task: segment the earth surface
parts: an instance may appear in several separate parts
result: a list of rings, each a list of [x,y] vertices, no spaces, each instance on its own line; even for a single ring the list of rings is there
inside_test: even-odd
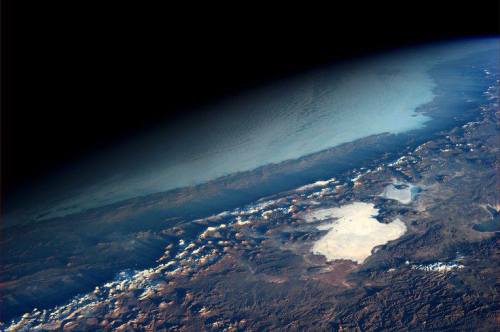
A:
[[[55,179],[9,206],[1,224],[0,317],[2,330],[78,331],[85,330],[151,331],[336,330],[497,330],[500,325],[500,210],[498,169],[499,143],[499,41],[493,37],[423,46],[321,69],[224,102],[173,129],[130,142]]]

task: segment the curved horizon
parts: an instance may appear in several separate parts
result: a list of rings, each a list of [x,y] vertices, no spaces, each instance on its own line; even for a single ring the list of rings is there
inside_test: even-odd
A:
[[[43,215],[39,220],[75,213],[136,197],[204,183],[234,173],[252,170],[262,166],[295,159],[365,137],[385,133],[397,134],[424,127],[431,118],[417,111],[434,99],[435,82],[428,71],[439,62],[455,59],[480,50],[498,48],[498,38],[478,38],[451,42],[444,44],[400,50],[389,54],[375,56],[340,67],[335,65],[317,69],[301,76],[253,91],[245,95],[225,100],[200,112],[197,116],[190,116],[160,132],[152,133],[116,149],[103,158],[66,173],[66,178],[50,183],[56,190],[39,188],[45,198],[43,204],[33,198],[34,205],[39,205],[31,215]]]

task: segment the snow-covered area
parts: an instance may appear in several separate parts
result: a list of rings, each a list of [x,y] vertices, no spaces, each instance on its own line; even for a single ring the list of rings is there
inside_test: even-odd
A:
[[[380,196],[385,197],[383,198],[395,200],[403,204],[410,204],[414,198],[415,194],[417,187],[409,183],[405,183],[394,180],[392,184],[386,186],[383,192]]]
[[[321,230],[328,230],[327,234],[315,242],[311,250],[313,253],[325,256],[329,261],[342,259],[351,260],[360,264],[370,255],[375,247],[396,239],[402,236],[406,231],[406,226],[401,220],[397,219],[388,224],[384,224],[377,221],[374,217],[379,213],[372,203],[355,202],[351,204],[345,205],[337,208],[323,209],[311,212],[314,216],[306,215],[307,220],[324,220],[334,218],[335,220],[317,227]]]
[[[320,187],[324,187],[330,184],[333,184],[337,182],[335,178],[330,178],[332,179],[324,180],[316,181],[316,182],[302,186],[296,189],[298,191],[305,191],[313,189]]]
[[[308,222],[312,222],[325,220],[330,219],[335,217],[335,211],[339,208],[334,208],[328,207],[330,208],[324,208],[314,209],[310,211],[304,215],[304,219]]]
[[[442,272],[448,272],[450,271],[464,268],[464,265],[461,264],[457,262],[434,262],[436,263],[424,264],[414,265],[413,264],[412,269],[425,271]]]

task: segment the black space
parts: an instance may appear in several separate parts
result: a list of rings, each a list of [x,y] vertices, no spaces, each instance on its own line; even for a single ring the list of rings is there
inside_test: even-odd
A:
[[[63,167],[108,146],[189,112],[194,112],[197,106],[237,93],[242,90],[325,63],[417,43],[479,35],[498,35],[498,2],[424,1],[384,3],[352,2],[349,7],[332,1],[328,6],[311,6],[307,8],[269,7],[234,7],[202,8],[193,3],[184,8],[143,6],[140,1],[126,6],[122,1],[103,6],[102,2],[58,2],[39,1],[27,2],[11,0],[2,2],[2,188],[5,195]]]

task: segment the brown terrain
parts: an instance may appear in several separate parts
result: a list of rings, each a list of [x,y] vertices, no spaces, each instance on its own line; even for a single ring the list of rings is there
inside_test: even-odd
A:
[[[439,133],[436,137],[400,155],[398,160],[377,160],[377,165],[369,169],[352,170],[328,184],[301,190],[293,190],[260,200],[254,204],[165,230],[161,233],[164,238],[180,240],[167,246],[156,267],[125,273],[116,280],[51,311],[33,310],[8,328],[12,330],[37,327],[43,330],[190,331],[332,330],[337,331],[376,330],[473,330],[498,331],[500,324],[500,229],[476,230],[474,225],[495,222],[499,205],[498,188],[498,102],[493,102],[487,107],[483,107],[475,122]],[[303,215],[319,207],[340,206],[354,201],[373,202],[380,212],[377,220],[385,223],[400,217],[408,231],[398,239],[375,248],[362,265],[346,260],[328,261],[322,256],[312,254],[310,250],[313,243],[326,233],[315,228],[316,222],[306,222]],[[415,185],[421,190],[409,205],[379,196],[394,179]],[[145,234],[143,239],[152,240],[152,234]]]

